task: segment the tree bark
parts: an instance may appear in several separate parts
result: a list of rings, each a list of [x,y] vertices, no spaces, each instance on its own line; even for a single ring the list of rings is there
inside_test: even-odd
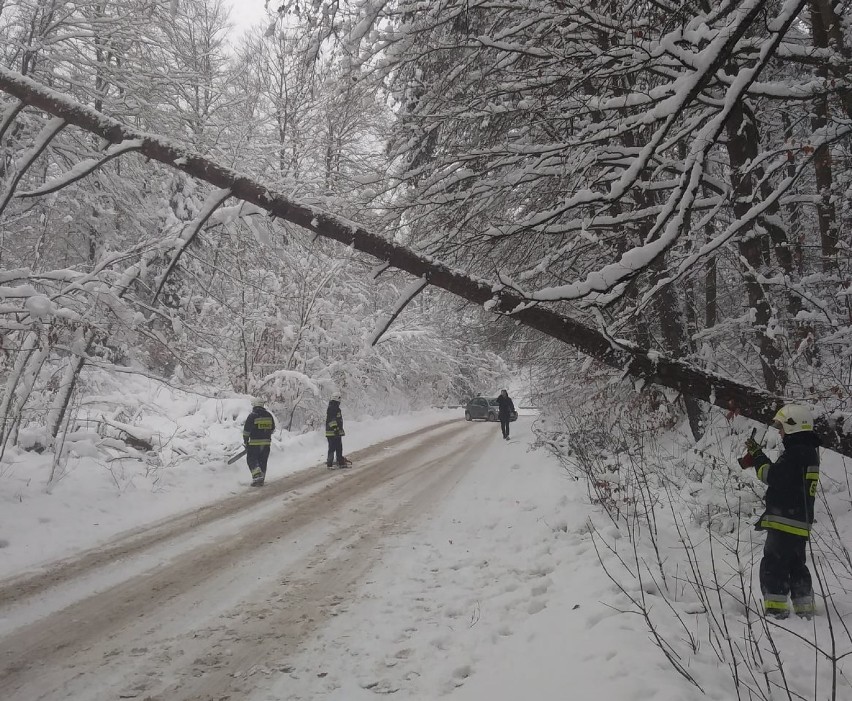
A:
[[[837,217],[832,198],[832,186],[833,180],[831,151],[829,145],[822,145],[814,155],[815,178],[818,196],[817,205],[817,220],[819,228],[823,271],[827,272],[836,269],[839,239],[837,229]],[[821,3],[816,0],[811,0],[810,5],[812,39],[814,47],[819,50],[829,48],[828,27],[831,21],[830,17],[823,17]],[[811,116],[811,125],[814,132],[826,127],[829,121],[828,97],[824,94],[815,99]],[[827,64],[817,66],[816,72],[819,77],[827,81],[829,77],[829,73]],[[825,9],[830,12],[830,8]]]
[[[517,321],[570,345],[600,362],[634,376],[672,389],[763,423],[769,423],[784,398],[700,369],[688,363],[666,357],[626,341],[611,338],[568,317],[524,299],[518,295],[452,269],[429,257],[393,243],[347,219],[291,199],[246,176],[186,150],[183,146],[155,136],[139,132],[13,72],[0,67],[0,89],[29,104],[114,143],[130,139],[139,141],[142,155],[182,171],[219,188],[231,188],[234,197],[252,203],[278,217],[363,252],[417,277],[425,277],[429,283],[497,313],[508,315]],[[822,416],[817,426],[823,431],[824,445],[852,458],[852,428],[839,419],[829,422]]]
[[[25,380],[27,375],[34,377],[39,371],[47,356],[43,334],[43,329],[32,329],[23,333],[23,338],[20,342],[20,348],[16,351],[14,364],[6,379],[3,394],[0,400],[0,444],[4,449],[12,429],[20,419],[20,410],[29,395],[32,383]],[[25,396],[16,398],[16,391],[20,385],[24,388],[20,391]]]
[[[849,82],[850,66],[852,66],[852,48],[845,43],[841,21],[833,6],[832,0],[811,0],[810,4],[812,24],[819,23],[827,36],[829,46],[841,56],[842,60],[837,62],[838,65],[826,64],[837,81],[846,84],[846,88],[838,91],[841,103],[848,118],[852,120],[852,92],[849,88]]]
[[[748,265],[742,271],[746,289],[748,306],[755,311],[754,330],[756,335],[765,385],[770,393],[777,394],[783,393],[787,379],[786,372],[782,366],[780,350],[767,332],[772,315],[772,308],[757,275],[769,261],[768,238],[753,231],[739,243],[739,252]],[[753,114],[739,101],[732,109],[730,118],[726,124],[728,138],[726,143],[731,171],[732,209],[736,218],[744,218],[751,207],[752,201],[758,193],[755,187],[756,174],[748,170],[758,153],[759,136]]]

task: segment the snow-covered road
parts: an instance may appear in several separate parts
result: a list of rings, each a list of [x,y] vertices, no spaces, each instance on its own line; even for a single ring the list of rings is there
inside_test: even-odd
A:
[[[598,697],[622,701],[691,701],[701,696],[674,673],[649,639],[643,619],[618,612],[624,600],[599,565],[587,524],[595,512],[582,482],[574,481],[547,452],[532,449],[531,416],[512,425],[512,441],[502,441],[498,425],[435,417],[435,425],[350,453],[357,466],[343,472],[314,467],[273,479],[261,490],[246,489],[233,498],[173,517],[36,572],[0,583],[0,698],[4,701],[103,701],[128,698],[144,701],[368,701],[386,695],[409,700],[504,701]]]
[[[381,552],[384,536],[415,523],[422,513],[448,494],[495,433],[456,420],[354,453],[355,469],[343,471],[317,469],[300,472],[234,499],[170,520],[50,569],[45,573],[5,583],[0,589],[2,667],[0,697],[6,700],[151,698],[168,699],[245,697],[255,683],[246,672],[252,668],[277,669],[305,644],[305,640],[347,600]]]

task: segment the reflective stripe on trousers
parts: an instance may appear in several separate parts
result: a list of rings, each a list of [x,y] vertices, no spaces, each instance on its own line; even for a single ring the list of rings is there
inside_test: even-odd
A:
[[[815,610],[815,604],[814,595],[798,598],[793,598],[792,603],[794,612],[798,615],[814,614]]]
[[[766,514],[761,518],[760,525],[763,529],[772,529],[808,538],[810,533],[810,525],[806,522],[775,515],[771,514]]]
[[[775,595],[766,593],[768,594],[764,594],[764,610],[767,612],[776,613],[789,612],[788,596],[784,595]]]

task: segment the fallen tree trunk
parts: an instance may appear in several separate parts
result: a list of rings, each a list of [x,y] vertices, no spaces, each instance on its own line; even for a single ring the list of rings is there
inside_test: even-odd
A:
[[[531,304],[515,293],[474,278],[406,248],[393,243],[349,220],[309,205],[292,200],[245,175],[188,151],[182,146],[159,136],[139,132],[16,73],[0,68],[0,89],[24,102],[115,144],[132,139],[140,143],[138,150],[144,156],[177,169],[219,188],[230,190],[234,196],[326,238],[333,239],[415,276],[425,278],[428,283],[501,314],[509,315],[517,321],[568,344],[600,362],[650,383],[661,385],[763,423],[768,423],[785,399],[643,348],[622,340],[609,338],[599,331],[549,309]],[[826,446],[852,458],[852,427],[840,417],[821,416],[818,422]]]

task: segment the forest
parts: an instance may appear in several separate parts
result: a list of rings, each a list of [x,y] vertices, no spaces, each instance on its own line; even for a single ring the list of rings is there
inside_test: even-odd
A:
[[[115,465],[140,464],[147,477],[169,470],[207,440],[203,421],[234,421],[246,395],[262,395],[290,435],[315,433],[330,395],[343,394],[349,417],[398,415],[428,407],[454,406],[509,385],[518,403],[536,407],[535,447],[551,452],[613,527],[587,529],[600,564],[675,672],[704,695],[695,660],[722,671],[739,699],[841,699],[848,688],[850,557],[852,386],[852,0],[267,0],[265,21],[238,34],[224,0],[0,0],[0,482],[18,462],[38,454],[48,492],[65,476],[69,453],[104,463],[119,492],[132,482]],[[817,525],[809,546],[821,616],[811,635],[774,628],[760,617],[751,523],[762,507],[756,479],[735,467],[745,438],[759,428],[768,451],[779,446],[766,427],[781,404],[792,401],[812,407],[824,448]],[[149,430],[154,400],[135,391],[141,381],[219,404],[195,415],[192,440]]]
[[[850,274],[852,46],[848,1],[634,2],[535,0],[507,4],[472,0],[272,3],[266,22],[235,40],[222,1],[25,0],[0,5],[2,118],[0,215],[2,370],[0,441],[46,449],[79,423],[80,410],[101,374],[140,373],[198,393],[263,392],[286,411],[288,428],[305,428],[330,391],[345,391],[355,406],[405,408],[456,403],[512,374],[523,374],[530,400],[563,416],[588,410],[685,418],[699,440],[715,407],[765,422],[786,397],[815,406],[829,446],[850,455],[849,392],[852,381],[852,278]]]

